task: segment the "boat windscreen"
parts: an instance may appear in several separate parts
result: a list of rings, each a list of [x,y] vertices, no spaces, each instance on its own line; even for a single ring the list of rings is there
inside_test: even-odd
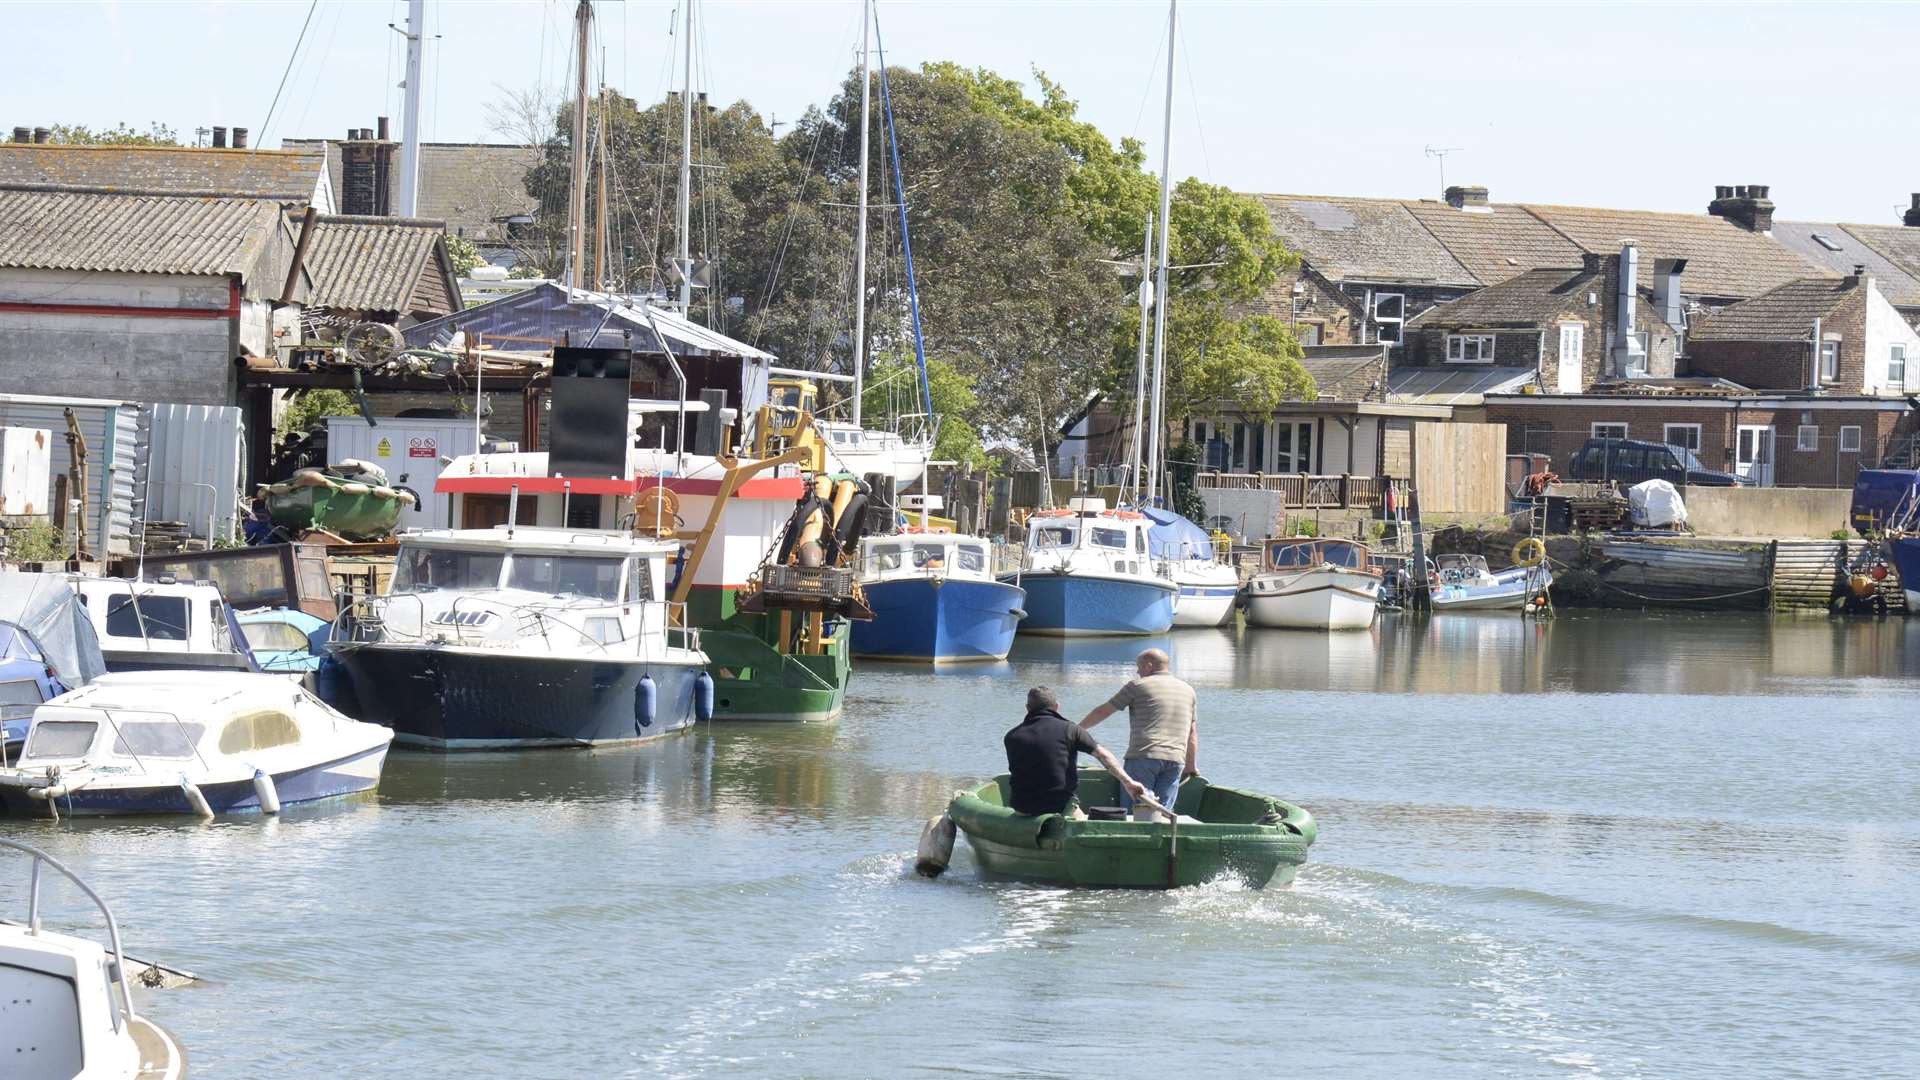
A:
[[[1094,527],[1089,530],[1092,544],[1101,547],[1125,550],[1128,543],[1126,529]]]
[[[616,558],[528,554],[515,554],[509,567],[508,587],[549,594],[570,595],[613,601],[618,599],[623,560]]]
[[[173,758],[182,759],[194,757],[199,740],[205,730],[204,725],[166,719],[162,720],[121,720],[116,723],[117,736],[113,748],[113,753],[120,756]]]
[[[68,758],[81,756],[91,747],[97,726],[95,721],[42,721],[34,724],[22,755],[23,762],[33,758],[47,759]]]
[[[392,593],[416,592],[431,589],[484,589],[498,587],[504,554],[446,549],[403,547],[398,554],[391,589]]]
[[[916,569],[940,569],[946,567],[946,546],[939,544],[915,544],[913,550],[913,564]]]
[[[116,595],[109,598],[106,617],[105,631],[108,636],[120,638],[183,641],[188,639],[188,600],[183,596]]]
[[[984,572],[987,565],[987,558],[986,549],[979,545],[963,545],[958,548],[957,559],[959,568],[964,571],[975,572]]]
[[[1037,528],[1033,531],[1032,546],[1038,548],[1061,548],[1074,546],[1076,530],[1072,525],[1050,525]]]
[[[1365,553],[1355,545],[1331,541],[1323,546],[1323,558],[1325,563],[1335,566],[1358,569],[1367,566],[1367,559]]]
[[[1312,566],[1315,562],[1313,544],[1309,543],[1299,544],[1274,544],[1269,549],[1269,563],[1272,567],[1279,568]]]

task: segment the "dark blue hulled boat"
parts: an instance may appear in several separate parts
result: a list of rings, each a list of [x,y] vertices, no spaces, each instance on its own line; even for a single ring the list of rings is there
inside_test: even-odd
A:
[[[859,579],[874,619],[853,623],[853,653],[870,658],[925,662],[997,660],[1006,658],[1024,610],[1025,589],[992,577],[988,540],[950,534],[921,533],[867,538],[863,545]]]
[[[1029,521],[1024,570],[1016,579],[1027,590],[1027,615],[1019,627],[1023,632],[1057,636],[1150,635],[1164,633],[1173,625],[1177,586],[1170,576],[1168,564],[1152,559],[1148,549],[1148,520],[1137,512],[1108,510],[1100,499],[1075,499],[1070,510],[1037,512]],[[1015,581],[1014,574],[1000,580]]]
[[[1907,609],[1910,614],[1920,613],[1920,535],[1900,535],[1888,540],[1889,558],[1894,563],[1906,595]]]

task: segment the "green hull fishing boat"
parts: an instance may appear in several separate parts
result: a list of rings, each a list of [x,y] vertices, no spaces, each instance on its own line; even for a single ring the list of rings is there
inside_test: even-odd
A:
[[[1226,876],[1254,888],[1290,883],[1317,835],[1317,824],[1306,809],[1277,799],[1212,784],[1197,776],[1183,782],[1175,807],[1179,821],[1118,819],[1097,811],[1086,821],[1060,815],[1023,816],[1007,806],[1008,777],[1003,775],[973,791],[957,792],[946,813],[966,837],[980,866],[991,875],[1027,881],[1087,887],[1166,888],[1195,885]],[[1086,808],[1118,806],[1118,781],[1101,769],[1084,769],[1079,772],[1078,798]]]
[[[390,536],[402,510],[415,504],[413,494],[385,486],[384,473],[365,474],[358,471],[362,464],[354,461],[352,473],[346,465],[298,471],[289,481],[262,486],[260,491],[275,527],[296,538],[310,529],[321,529],[351,541],[369,541]]]

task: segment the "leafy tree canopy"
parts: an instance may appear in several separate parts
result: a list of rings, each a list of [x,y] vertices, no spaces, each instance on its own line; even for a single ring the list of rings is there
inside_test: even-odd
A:
[[[152,122],[144,132],[132,127],[121,121],[113,127],[94,130],[82,125],[52,125],[50,142],[64,144],[159,146],[180,146],[175,130],[157,122]]]
[[[459,277],[465,277],[485,262],[472,242],[461,236],[447,235],[446,240],[449,256],[454,274]]]

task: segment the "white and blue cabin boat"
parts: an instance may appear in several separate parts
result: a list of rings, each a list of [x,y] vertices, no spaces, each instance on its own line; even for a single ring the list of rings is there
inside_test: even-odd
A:
[[[1026,617],[1019,626],[1022,632],[1055,636],[1116,636],[1161,634],[1173,627],[1177,589],[1170,564],[1152,559],[1148,545],[1149,519],[1138,512],[1108,509],[1102,499],[1076,498],[1068,509],[1037,511],[1029,520],[1022,572],[1000,578],[1026,589]]]
[[[1480,610],[1520,610],[1547,591],[1554,579],[1545,563],[1533,566],[1517,566],[1497,573],[1491,572],[1484,556],[1470,554],[1439,555],[1435,561],[1436,569],[1429,583],[1431,605],[1434,612]]]
[[[1174,613],[1174,627],[1220,627],[1232,619],[1240,589],[1239,574],[1232,564],[1223,560],[1210,535],[1191,520],[1170,510],[1159,508],[1147,508],[1142,511],[1150,522],[1149,535],[1150,552],[1156,559],[1168,564],[1178,590]]]
[[[990,542],[984,538],[945,533],[918,532],[865,538],[862,542],[858,580],[874,618],[853,623],[852,646],[855,655],[880,659],[925,662],[996,661],[1007,657],[1022,616],[1026,592],[1020,586],[994,578]]]

